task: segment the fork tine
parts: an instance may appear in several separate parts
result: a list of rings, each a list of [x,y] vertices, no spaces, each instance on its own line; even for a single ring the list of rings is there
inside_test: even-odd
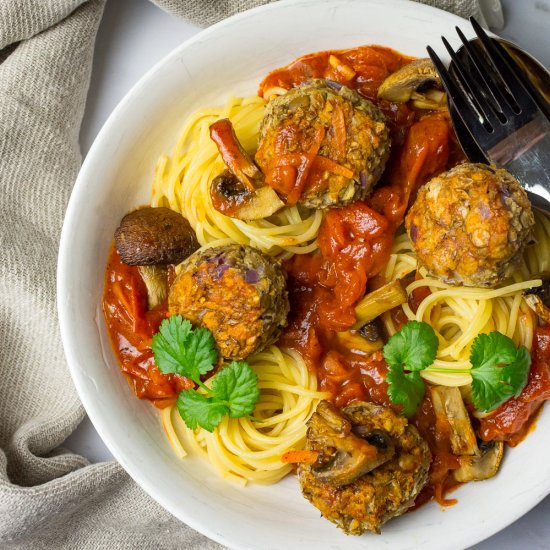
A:
[[[489,96],[492,100],[493,108],[497,111],[497,116],[501,113],[505,120],[506,118],[514,115],[514,106],[509,99],[501,92],[499,87],[494,85],[489,76],[494,71],[485,59],[480,53],[465,36],[461,29],[457,26],[455,28],[467,53],[469,58],[473,65],[480,79],[480,84],[483,88],[486,96]]]
[[[482,116],[489,127],[486,129],[490,131],[498,126],[500,122],[497,116],[496,111],[487,98],[482,88],[480,88],[479,82],[476,81],[460,60],[445,37],[441,38],[452,60],[457,71],[457,76],[467,94],[469,99],[476,107],[478,111]]]
[[[431,47],[427,45],[427,51],[439,74],[450,101],[454,104],[457,112],[465,125],[469,130],[472,135],[477,132],[485,134],[488,131],[482,123],[483,117],[471,99],[455,82],[439,57]]]
[[[494,68],[502,80],[506,87],[508,92],[517,104],[521,110],[529,110],[536,107],[536,105],[518,77],[515,71],[521,71],[516,63],[505,60],[498,48],[474,17],[470,17],[470,21],[476,34],[483,45]],[[514,93],[513,87],[518,88],[520,93]]]

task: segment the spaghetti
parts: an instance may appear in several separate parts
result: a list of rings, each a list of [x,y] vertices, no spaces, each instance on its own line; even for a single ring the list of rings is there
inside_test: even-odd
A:
[[[213,434],[201,428],[194,430],[187,428],[175,406],[166,407],[162,412],[162,421],[170,442],[176,454],[183,458],[189,451],[204,457],[222,477],[243,485],[248,482],[265,483],[275,483],[291,471],[292,466],[281,461],[281,456],[288,450],[303,447],[306,435],[306,423],[320,401],[328,395],[317,391],[317,380],[314,372],[310,372],[299,354],[290,350],[282,350],[275,346],[271,347],[249,359],[249,363],[258,376],[261,395],[252,418],[233,418],[225,417]]]
[[[200,109],[187,122],[170,157],[162,156],[157,163],[154,175],[151,206],[166,206],[182,214],[191,224],[201,245],[218,246],[234,243],[251,245],[271,255],[287,258],[295,254],[305,254],[317,249],[316,239],[322,216],[321,210],[309,210],[298,206],[286,207],[269,218],[255,221],[245,221],[228,217],[213,208],[210,196],[210,183],[225,167],[214,142],[210,139],[209,126],[221,118],[229,118],[242,145],[248,151],[254,151],[257,147],[259,128],[265,109],[265,100],[256,96],[242,98],[231,98],[223,108]]]
[[[402,310],[408,320],[425,321],[433,327],[440,341],[437,357],[433,367],[438,368],[440,372],[421,373],[423,377],[433,384],[449,386],[463,386],[471,383],[470,375],[452,371],[470,367],[469,356],[471,344],[478,334],[497,331],[511,338],[517,346],[522,345],[531,350],[536,318],[523,299],[524,290],[542,285],[542,281],[534,277],[548,269],[548,247],[550,243],[550,221],[546,215],[537,211],[535,233],[536,243],[527,249],[513,282],[495,289],[456,287],[429,276],[424,268],[418,268],[411,244],[405,233],[395,239],[390,259],[383,274],[388,281],[402,279],[416,272],[416,279],[405,288],[408,296],[419,291],[423,297],[414,311],[409,302],[403,305]],[[398,329],[391,314],[385,313],[383,319],[387,332],[392,336]]]

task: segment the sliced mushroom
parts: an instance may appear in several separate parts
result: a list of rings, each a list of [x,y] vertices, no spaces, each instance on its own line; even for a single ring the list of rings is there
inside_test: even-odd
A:
[[[470,420],[468,413],[464,405],[460,391],[457,387],[435,386],[431,386],[429,390],[436,418],[445,420],[448,424],[450,429],[449,435],[453,454],[458,455],[476,455],[478,452],[477,441]]]
[[[370,355],[375,352],[380,350],[384,347],[384,342],[381,335],[374,332],[374,331],[368,334],[373,338],[372,340],[363,336],[359,331],[349,330],[351,331],[339,332],[337,333],[338,341],[346,348],[353,352],[365,355]]]
[[[213,207],[218,211],[226,215],[237,219],[248,220],[263,219],[273,214],[282,208],[284,204],[273,189],[268,186],[266,186],[250,191],[231,171],[227,170],[212,180],[210,192]]]
[[[335,406],[326,401],[322,401],[311,418],[308,425],[308,439],[316,443],[323,449],[317,460],[311,467],[313,473],[318,480],[336,486],[346,485],[391,459],[395,453],[395,448],[391,439],[387,434],[370,432],[357,435],[352,430],[352,423],[341,414]]]
[[[161,265],[178,264],[200,247],[194,231],[188,221],[178,213],[168,208],[161,207],[157,208],[146,207],[129,213],[122,220],[115,233],[115,246],[123,262],[129,265]]]
[[[528,305],[538,316],[542,320],[547,323],[550,323],[550,273],[544,273],[540,275],[540,277],[544,283],[540,286],[525,290],[524,295],[525,301]]]
[[[378,97],[392,102],[404,103],[412,100],[415,107],[422,109],[446,109],[446,98],[442,88],[439,76],[430,58],[421,58],[405,65],[385,79],[378,90]]]
[[[479,456],[463,456],[459,458],[461,464],[460,468],[454,471],[454,477],[459,482],[477,481],[487,479],[495,475],[498,471],[504,452],[504,445],[502,441],[493,441],[489,442],[481,442],[479,446]]]
[[[229,119],[221,119],[210,125],[210,137],[216,144],[224,162],[232,174],[251,192],[264,185],[264,178],[263,174],[239,142],[234,130],[232,123]]]
[[[218,211],[228,216],[239,219],[248,220],[263,219],[273,214],[284,206],[284,204],[273,189],[265,184],[264,175],[244,149],[238,140],[230,119],[222,119],[217,121],[210,126],[210,136],[217,146],[221,156],[228,169],[214,179],[211,184],[210,193],[213,207]]]
[[[373,343],[386,339],[384,326],[379,316],[373,320],[364,325],[358,332],[363,338],[372,343]]]
[[[166,301],[168,294],[168,271],[166,266],[146,265],[138,266],[139,272],[147,288],[148,302],[148,309],[150,310]]]
[[[408,298],[404,288],[399,280],[388,283],[381,287],[366,294],[358,303],[355,308],[355,312],[357,320],[353,328],[358,329],[375,319],[383,313],[392,309],[406,302]]]

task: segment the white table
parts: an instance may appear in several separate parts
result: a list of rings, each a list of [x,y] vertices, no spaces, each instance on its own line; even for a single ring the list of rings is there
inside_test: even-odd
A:
[[[98,35],[90,89],[80,137],[82,152],[86,154],[101,127],[113,109],[139,78],[160,59],[185,40],[198,32],[198,28],[168,15],[146,0],[109,0]],[[505,9],[506,26],[499,34],[520,44],[550,68],[550,0],[501,0]],[[505,530],[474,547],[478,550],[500,549],[505,550],[550,548],[550,496],[533,510]],[[87,417],[67,441],[65,446],[95,462],[113,459]],[[504,489],[503,498],[507,495]]]

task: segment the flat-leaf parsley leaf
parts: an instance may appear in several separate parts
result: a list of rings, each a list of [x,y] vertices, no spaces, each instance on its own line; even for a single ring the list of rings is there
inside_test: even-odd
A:
[[[499,332],[492,332],[488,334],[480,334],[474,341],[471,348],[470,359],[472,366],[471,372],[472,380],[472,399],[477,410],[484,412],[492,410],[512,397],[518,397],[527,383],[531,361],[529,351],[523,346],[516,348],[512,340]]]
[[[190,429],[194,429],[200,426],[211,432],[218,426],[224,416],[228,414],[228,408],[225,404],[212,402],[212,399],[194,390],[183,390],[179,395],[176,404],[181,417]]]
[[[389,366],[386,378],[389,385],[387,391],[392,403],[403,405],[403,414],[409,417],[413,415],[424,396],[425,390],[425,385],[419,373],[434,362],[437,353],[438,339],[432,327],[424,322],[411,321],[389,339],[383,350],[384,357]]]
[[[212,369],[218,358],[218,353],[215,348],[215,341],[210,331],[204,328],[193,329],[191,323],[180,315],[173,315],[167,319],[163,320],[159,328],[159,332],[152,336],[152,348],[156,364],[162,373],[176,373],[191,379],[197,382],[201,375],[205,374]]]
[[[209,330],[205,328],[193,329],[191,323],[178,315],[174,315],[162,322],[157,333],[153,336],[152,347],[156,365],[162,373],[175,373],[191,379],[202,389],[202,393],[195,390],[182,390],[177,398],[177,407],[181,417],[189,428],[194,429],[199,426],[211,432],[218,426],[224,416],[228,415],[233,418],[251,415],[260,396],[257,376],[245,361],[234,362],[224,367],[213,377],[211,387],[207,387],[201,380],[201,376],[212,370],[218,359],[214,338]]]
[[[384,349],[384,357],[389,367],[386,377],[388,384],[387,392],[393,404],[403,405],[405,416],[412,416],[423,398],[425,391],[425,386],[419,371],[470,374],[472,378],[472,399],[475,409],[484,412],[493,410],[511,397],[518,397],[527,383],[531,361],[529,351],[523,346],[517,348],[512,340],[499,332],[478,335],[472,343],[470,355],[471,369],[443,369],[432,366],[437,355],[438,339],[431,326],[423,322],[411,321],[390,338]]]
[[[260,394],[257,384],[258,380],[256,375],[245,361],[234,362],[230,365],[217,374],[213,381],[211,390],[213,395],[216,399],[227,403],[229,407],[229,415],[234,418],[238,418],[252,413],[256,402],[259,398]]]

